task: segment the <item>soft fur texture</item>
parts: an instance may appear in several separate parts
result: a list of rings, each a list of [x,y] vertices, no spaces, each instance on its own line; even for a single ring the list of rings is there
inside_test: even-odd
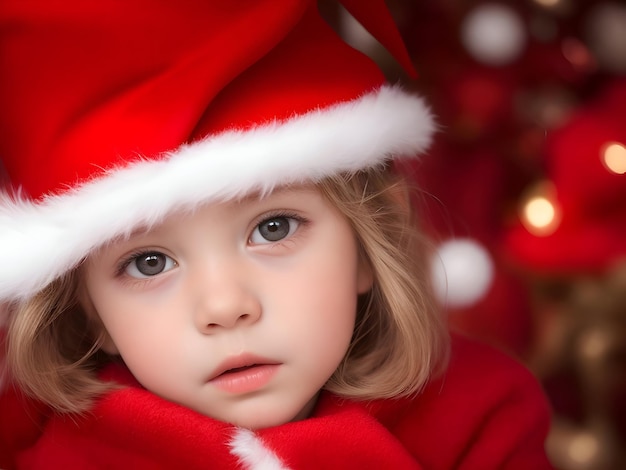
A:
[[[231,131],[182,147],[158,160],[144,160],[126,167],[109,171],[105,176],[39,202],[33,202],[22,197],[0,196],[0,258],[2,265],[0,276],[0,301],[28,298],[54,279],[74,266],[93,249],[117,237],[129,234],[133,229],[158,223],[169,211],[179,208],[190,208],[202,202],[235,198],[254,191],[267,192],[278,185],[318,179],[341,172],[349,172],[375,166],[397,156],[414,156],[424,150],[430,142],[434,127],[430,112],[421,99],[396,87],[385,86],[356,100],[295,117],[285,122],[258,127],[248,131]]]
[[[288,467],[283,466],[280,460],[271,450],[267,448],[259,437],[252,431],[240,428],[236,430],[235,434],[229,444],[231,449],[231,453],[239,457],[241,463],[244,468],[252,470],[287,470]]]

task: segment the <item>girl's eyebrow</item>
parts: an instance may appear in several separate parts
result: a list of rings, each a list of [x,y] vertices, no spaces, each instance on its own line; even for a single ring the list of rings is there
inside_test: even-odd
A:
[[[294,193],[305,193],[314,192],[315,185],[311,184],[298,184],[296,185],[283,185],[275,187],[273,190],[265,194],[263,194],[257,191],[242,197],[238,202],[247,202],[253,200],[265,200],[271,197],[277,196],[281,196],[285,194]]]
[[[148,234],[153,231],[158,227],[158,223],[155,227],[149,227],[144,225],[134,228],[129,232],[125,234],[122,234],[112,239],[107,243],[101,246],[104,247],[109,246],[117,243],[124,242],[128,241],[135,237],[142,236]]]
[[[237,201],[237,203],[242,204],[250,203],[256,201],[263,201],[273,197],[282,197],[286,195],[292,194],[307,193],[314,192],[315,188],[314,184],[299,184],[295,185],[284,185],[278,186],[268,193],[263,195],[259,192],[254,192],[246,195]],[[116,242],[129,240],[134,237],[146,235],[156,230],[160,224],[157,224],[153,226],[148,226],[144,225],[134,228],[128,233],[118,237],[111,241],[112,243]],[[205,204],[221,203],[217,201],[213,202],[209,201]],[[169,214],[170,216],[176,214],[175,210]],[[185,209],[181,209],[183,212]]]
[[[143,225],[135,228],[126,235],[122,236],[123,237],[118,238],[118,241],[127,240],[137,236],[141,236],[150,233],[150,232],[155,230],[156,226],[154,227],[148,227]]]

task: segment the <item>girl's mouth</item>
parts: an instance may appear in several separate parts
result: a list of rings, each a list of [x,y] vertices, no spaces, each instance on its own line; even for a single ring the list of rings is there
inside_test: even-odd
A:
[[[227,359],[216,368],[208,382],[223,391],[234,394],[244,394],[256,391],[268,384],[280,369],[281,363],[274,361],[245,354]]]

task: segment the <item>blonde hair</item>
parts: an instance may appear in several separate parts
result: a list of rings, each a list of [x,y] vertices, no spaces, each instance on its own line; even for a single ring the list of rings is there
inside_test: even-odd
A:
[[[411,395],[419,390],[433,374],[441,370],[447,359],[447,334],[444,320],[432,299],[428,274],[427,241],[417,227],[416,218],[408,199],[409,189],[405,181],[388,169],[378,169],[331,177],[317,183],[320,190],[340,211],[352,226],[358,240],[363,260],[374,273],[373,288],[359,299],[357,318],[351,346],[343,361],[324,387],[343,397],[363,400]],[[13,378],[24,391],[60,412],[79,413],[87,411],[95,398],[111,389],[112,385],[98,380],[96,373],[102,364],[113,359],[101,350],[104,330],[81,306],[80,267],[49,285],[33,298],[14,306],[9,329],[7,360]]]
[[[429,268],[429,241],[418,226],[415,208],[411,204],[412,187],[388,167],[382,171],[378,169],[328,178],[319,185],[323,193],[344,215],[353,228],[358,240],[362,254],[375,275],[372,289],[359,300],[359,309],[351,348],[338,369],[330,379],[325,388],[343,397],[363,400],[407,396],[418,392],[430,377],[442,371],[448,360],[448,335],[445,320],[432,295]]]
[[[97,379],[95,372],[106,360],[106,356],[100,349],[103,339],[103,330],[97,327],[80,306],[80,282],[79,269],[75,269],[55,280],[31,299],[10,308],[7,348],[7,362],[11,377],[25,393],[45,403],[57,411],[64,413],[81,413],[91,406],[94,398],[111,389],[111,385]]]

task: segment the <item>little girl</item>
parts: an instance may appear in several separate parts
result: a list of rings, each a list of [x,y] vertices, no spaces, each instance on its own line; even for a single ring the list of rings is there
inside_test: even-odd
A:
[[[272,468],[550,468],[543,450],[549,415],[542,393],[530,374],[510,359],[461,338],[448,339],[443,319],[432,301],[427,275],[426,244],[415,223],[408,183],[402,177],[398,160],[420,154],[429,144],[434,125],[423,100],[387,83],[372,61],[345,45],[319,16],[315,2],[304,0],[150,2],[143,0],[103,2],[6,0],[0,8],[0,37],[3,63],[0,153],[10,180],[0,203],[0,298],[8,326],[4,344],[8,374],[0,399],[0,468],[65,468]],[[410,61],[382,0],[341,2],[412,72]]]

